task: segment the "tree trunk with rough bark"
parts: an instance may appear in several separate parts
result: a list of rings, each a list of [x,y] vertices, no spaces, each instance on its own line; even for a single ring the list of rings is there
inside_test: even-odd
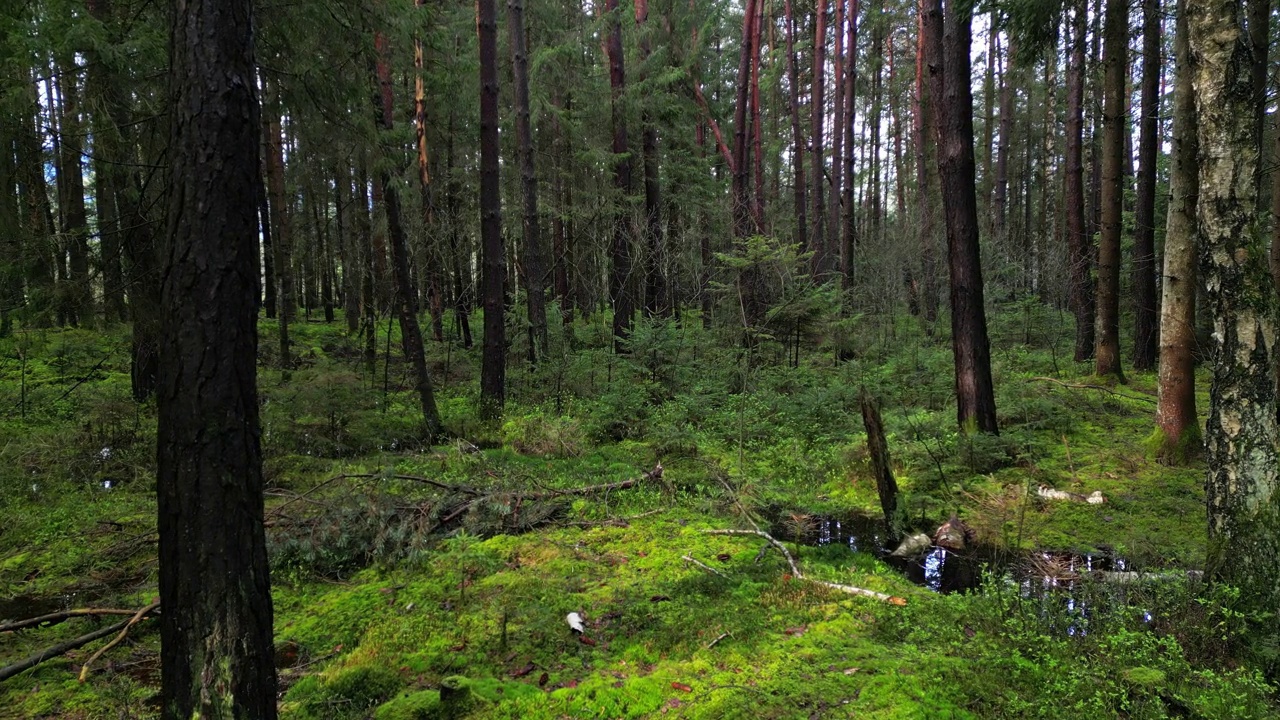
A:
[[[635,304],[632,288],[632,265],[631,218],[625,202],[632,193],[632,171],[623,98],[626,90],[624,57],[621,35],[621,24],[617,17],[617,0],[606,0],[604,10],[609,16],[609,31],[605,41],[605,48],[610,70],[612,149],[616,159],[614,163],[614,185],[619,194],[619,206],[614,209],[613,231],[610,253],[611,264],[609,278],[610,297],[614,312],[613,331],[616,352],[624,352],[632,327]]]
[[[812,236],[814,244],[813,269],[815,277],[820,277],[831,271],[831,250],[827,241],[825,203],[824,121],[825,115],[825,70],[826,20],[827,0],[817,0],[815,12],[815,31],[811,104],[811,158],[813,163],[810,199],[812,204],[811,219],[814,225]]]
[[[1170,195],[1165,238],[1159,348],[1159,390],[1156,423],[1161,436],[1159,453],[1163,461],[1179,464],[1199,455],[1201,434],[1196,411],[1195,385],[1196,215],[1198,189],[1197,130],[1195,102],[1186,25],[1185,0],[1180,0],[1177,15],[1174,45],[1176,72],[1174,92]]]
[[[509,43],[511,47],[516,115],[515,120],[523,205],[523,246],[522,259],[527,297],[528,318],[532,328],[533,346],[530,352],[533,359],[546,352],[548,340],[545,282],[546,278],[545,257],[540,231],[538,201],[529,94],[528,65],[528,53],[526,45],[523,0],[507,0]]]
[[[1155,367],[1159,329],[1156,291],[1155,246],[1155,215],[1158,147],[1159,87],[1161,68],[1161,15],[1160,0],[1142,0],[1143,24],[1143,57],[1142,61],[1140,137],[1138,154],[1139,166],[1137,189],[1133,259],[1133,296],[1135,314],[1133,363],[1136,370],[1150,370]]]
[[[1128,0],[1105,0],[1104,35],[1103,132],[1101,197],[1102,226],[1098,249],[1095,346],[1096,375],[1124,381],[1119,348],[1119,281],[1121,265],[1121,237],[1123,226],[1123,177],[1127,62]]]
[[[1067,106],[1065,152],[1065,188],[1064,197],[1068,248],[1069,302],[1075,321],[1074,360],[1080,363],[1092,358],[1094,350],[1094,284],[1092,274],[1092,237],[1088,230],[1086,214],[1083,159],[1084,91],[1087,0],[1076,0],[1072,4],[1072,15],[1067,80]]]
[[[926,57],[931,95],[940,99],[937,112],[938,124],[939,167],[948,247],[952,333],[958,425],[964,430],[974,429],[988,433],[998,432],[986,321],[980,257],[976,197],[970,59],[972,8],[962,4],[950,7],[944,17],[941,0],[926,0],[924,19]]]
[[[809,239],[807,223],[807,181],[804,168],[804,145],[801,121],[798,63],[794,47],[795,23],[791,0],[785,0],[785,13],[787,28],[786,43],[788,80],[790,91],[789,99],[793,141],[791,152],[794,171],[794,207],[796,219],[796,233],[795,238],[802,251],[812,250]]]
[[[1237,586],[1260,608],[1273,610],[1280,606],[1280,468],[1275,386],[1270,373],[1276,342],[1276,293],[1267,268],[1266,243],[1255,218],[1255,168],[1259,158],[1254,113],[1254,91],[1247,72],[1252,54],[1240,20],[1243,9],[1239,0],[1187,0],[1186,7],[1197,109],[1200,176],[1198,214],[1200,272],[1214,316],[1213,375],[1205,437],[1209,470],[1206,486],[1209,526],[1206,568],[1209,577]]]
[[[918,28],[917,43],[913,127],[917,182],[917,209],[919,220],[922,284],[922,310],[927,332],[931,334],[938,315],[939,297],[936,251],[936,221],[940,214],[935,187],[937,180],[936,146],[933,138],[937,137],[936,99],[930,95],[925,72],[925,34],[924,29],[928,0],[920,0],[917,21]]]
[[[499,173],[498,97],[496,19],[495,0],[476,0],[480,69],[480,210],[482,257],[482,292],[484,311],[484,327],[480,398],[480,414],[484,419],[495,420],[501,417],[505,402],[505,360],[504,287],[506,271],[501,226],[501,191]]]
[[[667,300],[667,285],[663,270],[666,251],[662,215],[662,201],[657,130],[650,110],[646,108],[641,112],[642,136],[642,157],[644,176],[645,202],[645,283],[644,306],[646,316],[665,315],[670,314],[670,304]],[[634,4],[635,20],[640,35],[640,63],[647,64],[650,54],[650,42],[647,34],[648,0],[636,0]]]
[[[408,246],[404,228],[398,186],[389,168],[384,167],[381,176],[396,293],[395,304],[401,336],[402,352],[412,372],[422,414],[425,441],[429,446],[441,432],[441,422],[434,394],[434,387],[428,371],[410,271]],[[378,31],[375,35],[376,72],[379,89],[379,102],[375,103],[375,120],[378,126],[388,134],[393,130],[394,104],[389,45],[385,36]],[[393,155],[391,148],[383,148],[384,155]]]
[[[249,0],[190,0],[174,7],[171,27],[168,245],[163,275],[157,454],[161,654],[162,718],[184,720],[194,717],[275,719],[277,712],[271,595],[263,518],[263,483],[256,376],[257,325],[256,290],[258,281],[256,196],[260,127]]]

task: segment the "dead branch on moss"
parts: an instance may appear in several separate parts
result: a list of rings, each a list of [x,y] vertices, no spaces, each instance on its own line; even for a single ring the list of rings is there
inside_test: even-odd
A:
[[[850,594],[858,595],[897,605],[905,605],[907,601],[903,598],[858,587],[809,578],[802,573],[794,557],[781,542],[762,530],[710,529],[702,531],[707,534],[717,535],[758,536],[780,551],[786,560],[795,578]]]
[[[631,522],[640,519],[652,516],[664,512],[666,508],[660,508],[633,515],[619,518],[614,517],[593,521],[568,521],[563,524],[570,526],[587,528],[594,527],[612,527],[629,528]]]
[[[1088,389],[1100,391],[1120,398],[1139,401],[1156,405],[1158,400],[1150,397],[1139,395],[1132,395],[1121,393],[1102,385],[1070,383],[1065,382],[1052,378],[1040,376],[1028,378],[1034,381],[1046,382],[1058,385],[1065,388],[1076,389]]]
[[[60,656],[110,634],[118,632],[129,624],[130,620],[124,620],[114,625],[99,629],[74,639],[54,645],[38,652],[18,662],[0,669],[0,682],[51,659]]]
[[[124,639],[132,627],[159,609],[161,603],[157,601],[139,610],[107,608],[86,608],[53,613],[0,626],[0,633],[61,622],[72,617],[111,615],[130,615],[128,619],[64,642],[53,645],[8,666],[0,668],[0,682],[54,658],[58,657],[111,634],[118,633],[114,639],[94,653],[83,666],[79,678],[80,682],[84,682],[91,664]]]
[[[91,665],[110,649],[123,641],[132,627],[152,613],[161,606],[158,600],[137,611],[120,631],[118,635],[108,643],[95,652],[83,665],[78,679],[81,684],[86,681]]]
[[[131,609],[107,608],[81,608],[52,613],[0,625],[0,633],[20,630],[33,627],[52,626],[74,617],[114,615],[131,616],[136,612]]]
[[[517,507],[525,503],[543,501],[563,497],[589,495],[630,488],[644,481],[661,480],[664,468],[659,462],[654,469],[643,474],[639,477],[617,482],[577,488],[520,493],[516,492],[500,492],[477,495],[454,508],[440,520],[440,526],[446,525],[456,519],[476,505],[491,500],[501,498]]]
[[[728,579],[728,576],[724,573],[716,569],[701,562],[686,554],[681,556],[681,559],[688,563],[692,564],[705,571],[723,578]]]

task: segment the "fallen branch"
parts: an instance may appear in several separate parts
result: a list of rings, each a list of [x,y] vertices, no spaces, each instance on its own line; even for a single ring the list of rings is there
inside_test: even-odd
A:
[[[130,624],[131,620],[124,620],[114,625],[99,629],[77,638],[54,645],[13,664],[0,669],[0,682],[53,658],[60,656],[96,640],[120,631]]]
[[[560,497],[586,495],[628,488],[647,480],[661,480],[664,469],[660,462],[654,469],[645,473],[639,477],[617,482],[577,488],[529,493],[515,493],[501,492],[475,496],[454,509],[440,521],[440,525],[445,525],[459,517],[477,503],[501,495],[509,498],[514,502],[524,502],[537,501]]]
[[[1101,385],[1068,383],[1049,377],[1036,376],[1029,379],[1031,380],[1052,383],[1065,388],[1078,389],[1086,389],[1097,390],[1117,397],[1149,403],[1154,405],[1157,404],[1157,400],[1146,396],[1138,396],[1121,393]]]
[[[847,593],[871,598],[896,605],[905,605],[907,601],[903,598],[858,587],[809,578],[802,573],[795,559],[782,543],[767,533],[761,530],[740,530],[732,529],[720,530],[712,529],[702,531],[707,534],[720,535],[756,536],[763,538],[771,545],[779,550],[786,560],[795,578]]]
[[[722,633],[716,638],[709,643],[706,647],[708,650],[712,648],[721,641],[727,637],[731,637],[732,634],[729,632]]]
[[[728,579],[728,576],[724,573],[693,558],[689,555],[682,555],[681,559],[696,566],[705,571],[723,578]]]
[[[158,600],[137,611],[121,630],[117,636],[93,654],[82,666],[79,676],[79,682],[84,683],[88,676],[90,666],[111,648],[123,641],[132,627],[161,606]]]
[[[32,627],[49,626],[57,624],[73,617],[113,615],[132,616],[135,611],[130,609],[104,608],[81,608],[52,613],[1,625],[0,632],[10,632]]]
[[[625,517],[617,518],[607,518],[602,520],[592,521],[570,521],[563,524],[576,527],[604,527],[608,526],[625,528],[630,526],[630,522],[664,512],[666,508],[659,508],[653,510]]]

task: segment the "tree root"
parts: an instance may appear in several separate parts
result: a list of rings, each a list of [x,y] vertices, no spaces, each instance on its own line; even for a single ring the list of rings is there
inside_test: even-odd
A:
[[[741,530],[731,529],[721,530],[711,529],[702,531],[707,534],[716,535],[758,536],[780,551],[786,560],[791,570],[792,576],[799,580],[809,582],[842,592],[866,597],[896,605],[905,605],[907,601],[903,598],[858,587],[809,578],[802,573],[795,559],[782,543],[767,533],[759,529],[751,530]]]

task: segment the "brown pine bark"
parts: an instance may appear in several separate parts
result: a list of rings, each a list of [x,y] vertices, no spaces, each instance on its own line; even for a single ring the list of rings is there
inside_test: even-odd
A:
[[[1179,464],[1199,455],[1200,430],[1196,410],[1195,386],[1196,228],[1196,208],[1198,196],[1197,123],[1186,24],[1185,0],[1179,0],[1174,45],[1176,72],[1174,93],[1170,193],[1165,239],[1160,329],[1159,390],[1156,423],[1161,436],[1160,456],[1163,461]]]
[[[262,115],[265,141],[267,189],[270,196],[272,263],[276,275],[279,354],[282,381],[288,382],[291,376],[292,356],[289,325],[295,319],[292,222],[291,210],[286,199],[283,160],[283,146],[278,98],[274,83],[262,74],[262,86],[267,97],[267,109]]]
[[[1206,571],[1210,578],[1238,587],[1256,607],[1270,610],[1280,606],[1280,475],[1280,428],[1277,424],[1275,384],[1270,376],[1276,343],[1276,294],[1267,272],[1265,241],[1255,220],[1254,171],[1259,158],[1254,111],[1255,96],[1249,76],[1251,51],[1241,23],[1242,3],[1238,0],[1187,0],[1186,7],[1197,109],[1200,183],[1197,208],[1202,282],[1214,315],[1213,376],[1205,438],[1209,470],[1206,485],[1209,525]]]
[[[642,134],[642,156],[644,175],[645,201],[645,244],[646,248],[644,309],[648,316],[669,314],[670,310],[663,268],[666,251],[662,215],[662,201],[657,132],[650,110],[646,107],[641,112]],[[647,63],[650,55],[650,42],[647,34],[648,0],[636,0],[634,4],[635,21],[640,34],[640,60],[642,64]],[[757,108],[759,91],[756,83],[755,94]]]
[[[428,229],[428,238],[434,238],[434,190],[431,177],[428,147],[425,91],[423,74],[424,56],[421,36],[414,37],[415,91],[415,126],[421,209],[424,227]],[[435,243],[431,243],[425,250],[429,306],[432,323],[432,334],[436,342],[443,342],[443,272]],[[425,8],[425,0],[415,0],[416,7]]]
[[[1094,351],[1094,292],[1092,272],[1092,236],[1088,229],[1085,200],[1083,156],[1084,90],[1087,0],[1075,0],[1072,4],[1072,15],[1067,76],[1067,105],[1065,151],[1065,184],[1064,197],[1068,251],[1069,304],[1075,319],[1074,358],[1078,363],[1092,358]]]
[[[1096,330],[1095,345],[1096,376],[1113,378],[1124,383],[1119,346],[1119,288],[1121,237],[1123,226],[1123,177],[1127,60],[1128,0],[1105,0],[1103,51],[1104,79],[1101,200],[1102,226],[1098,249]]]
[[[934,139],[937,135],[936,99],[930,96],[925,71],[925,24],[928,0],[919,0],[917,15],[917,44],[914,97],[913,128],[917,183],[917,206],[920,238],[922,283],[921,302],[927,332],[931,334],[938,315],[939,295],[936,261],[936,219],[940,214],[935,187],[937,178],[936,147]]]
[[[1011,76],[1014,72],[1013,68],[1016,49],[1012,40],[1007,43],[1007,53],[1001,56],[999,39],[996,41],[997,63],[1003,61],[999,75],[999,124],[995,165],[995,175],[994,192],[992,200],[992,229],[995,241],[1001,248],[1007,248],[1006,243],[1008,204],[1009,170],[1014,118],[1015,93]]]
[[[505,405],[505,359],[504,286],[506,272],[501,224],[501,193],[499,171],[498,98],[496,20],[495,0],[476,0],[480,69],[480,210],[482,257],[482,293],[484,312],[484,327],[480,399],[480,413],[483,418],[493,420],[500,418]]]
[[[403,354],[413,373],[415,385],[423,418],[424,438],[427,444],[433,443],[441,429],[441,422],[434,395],[434,389],[426,364],[423,340],[417,317],[414,288],[410,273],[408,246],[403,224],[398,185],[384,162],[380,177],[391,249],[392,267],[396,291],[395,306],[397,312]],[[389,44],[382,32],[375,32],[376,72],[379,89],[379,100],[374,107],[376,124],[387,133],[393,130],[394,107],[393,86],[391,77]],[[383,148],[383,154],[392,155],[390,148]]]
[[[847,52],[844,46],[846,5],[849,0],[834,0],[834,53],[832,58],[833,72],[832,82],[834,90],[833,102],[832,157],[831,184],[827,223],[828,239],[826,243],[833,253],[837,252],[837,242],[842,234],[840,221],[841,213],[841,203],[844,178],[843,148],[845,135],[842,128],[847,120],[844,75],[853,71],[848,62],[849,58],[856,56],[855,52]]]
[[[825,204],[825,163],[824,128],[825,108],[824,93],[826,84],[825,75],[825,56],[827,0],[817,0],[815,12],[815,38],[814,42],[811,103],[811,134],[812,184],[810,199],[812,203],[811,219],[814,224],[812,236],[814,241],[813,272],[815,277],[822,277],[832,270],[832,251],[827,240]]]
[[[540,230],[540,222],[529,96],[528,55],[526,45],[523,0],[507,0],[509,44],[511,48],[516,115],[515,121],[523,204],[523,244],[522,261],[527,297],[527,308],[533,343],[529,353],[534,362],[540,353],[546,353],[548,341],[546,309],[546,282],[545,255]]]
[[[1156,290],[1155,215],[1158,145],[1159,87],[1161,69],[1160,0],[1143,0],[1143,58],[1142,63],[1140,137],[1138,154],[1139,168],[1137,183],[1133,261],[1133,286],[1135,315],[1133,360],[1135,369],[1145,371],[1155,368],[1159,328]]]
[[[950,270],[950,296],[958,423],[962,430],[974,429],[988,433],[998,433],[985,314],[979,244],[974,163],[970,53],[972,8],[964,4],[951,6],[944,17],[941,0],[925,0],[923,25],[930,92],[940,100],[937,113],[938,127],[939,165]]]
[[[1250,80],[1253,91],[1254,132],[1258,138],[1260,157],[1265,157],[1263,144],[1268,95],[1268,62],[1270,39],[1270,19],[1273,5],[1272,0],[1247,0],[1249,40],[1252,53]],[[1256,169],[1255,191],[1257,198],[1257,208],[1259,212],[1265,211],[1265,195],[1262,191],[1264,186],[1267,162],[1259,162]]]
[[[59,72],[56,83],[61,102],[59,106],[57,169],[60,190],[59,197],[60,228],[66,241],[69,260],[65,292],[63,296],[66,320],[71,325],[91,324],[93,317],[93,295],[89,274],[89,262],[88,229],[83,171],[81,164],[83,153],[83,127],[80,116],[80,93],[77,67],[73,57],[64,57],[57,63]]]
[[[834,161],[843,163],[845,180],[842,190],[842,209],[841,244],[839,250],[842,286],[847,289],[852,286],[856,270],[855,253],[858,243],[857,206],[854,195],[855,161],[855,141],[851,119],[856,105],[856,61],[851,61],[845,72],[845,118],[842,127],[835,130],[844,135],[844,156]],[[852,0],[852,6],[848,15],[850,56],[856,58],[857,54],[859,22],[859,0]]]
[[[734,133],[731,166],[732,177],[731,184],[733,229],[735,238],[745,238],[750,236],[754,229],[750,193],[750,163],[748,157],[750,150],[749,138],[751,133],[749,113],[753,40],[755,36],[757,16],[756,5],[761,0],[745,0],[743,30],[737,81],[735,86]]]
[[[617,17],[617,0],[606,0],[604,10],[609,16],[609,30],[605,43],[610,78],[611,105],[612,149],[616,159],[614,163],[614,185],[619,195],[620,205],[615,208],[610,259],[610,295],[614,312],[613,333],[615,340],[615,351],[623,352],[631,331],[635,306],[634,296],[631,289],[632,260],[631,223],[625,201],[632,193],[632,171],[623,98],[626,88],[624,58],[621,34],[621,24]]]
[[[197,717],[274,719],[277,714],[271,594],[263,519],[263,483],[256,374],[257,198],[258,150],[261,128],[254,83],[244,81],[255,76],[250,0],[192,0],[176,5],[171,16],[170,68],[169,199],[161,308],[157,490],[159,547],[162,718],[175,720]]]
[[[796,241],[802,251],[811,251],[807,223],[807,181],[804,168],[804,145],[801,121],[798,63],[794,47],[795,23],[791,0],[785,0],[785,17],[787,26],[786,49],[787,54],[790,112],[793,140],[791,153],[793,162],[794,208],[796,219]]]

